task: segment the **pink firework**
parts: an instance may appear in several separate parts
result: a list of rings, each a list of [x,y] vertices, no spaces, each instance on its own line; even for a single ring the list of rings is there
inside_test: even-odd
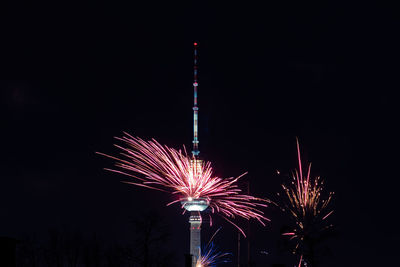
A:
[[[234,225],[244,234],[242,230],[230,220],[236,217],[241,217],[245,219],[257,219],[263,226],[268,220],[259,208],[266,207],[267,200],[254,197],[246,194],[242,194],[242,190],[238,187],[237,182],[245,173],[238,177],[220,178],[213,175],[213,170],[210,162],[205,162],[188,156],[185,150],[176,150],[160,144],[156,140],[146,141],[124,133],[124,136],[116,139],[123,142],[126,146],[114,145],[121,150],[120,154],[121,158],[99,153],[115,160],[117,169],[106,169],[108,170],[132,177],[136,181],[124,181],[127,183],[148,188],[168,192],[179,197],[166,205],[169,205],[190,199],[204,199],[207,201],[212,213],[217,213]]]
[[[283,211],[288,212],[295,223],[294,229],[289,232],[283,233],[282,235],[290,237],[290,240],[296,240],[296,244],[293,253],[297,252],[301,254],[299,265],[300,266],[303,259],[303,252],[312,240],[312,239],[317,237],[321,231],[331,227],[332,225],[326,223],[326,219],[333,213],[333,210],[327,211],[327,207],[331,200],[334,193],[330,192],[325,200],[323,197],[323,181],[318,177],[310,178],[311,162],[308,166],[306,174],[303,174],[302,164],[300,154],[300,149],[298,139],[297,141],[297,149],[299,169],[294,172],[292,176],[293,180],[289,185],[282,184],[282,187],[285,193],[286,200],[281,208]]]

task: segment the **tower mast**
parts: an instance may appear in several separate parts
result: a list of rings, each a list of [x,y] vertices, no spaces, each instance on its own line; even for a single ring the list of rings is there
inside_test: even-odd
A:
[[[192,153],[193,157],[195,157],[199,155],[200,151],[198,149],[198,143],[199,145],[198,137],[198,111],[199,109],[197,104],[198,80],[198,46],[197,42],[194,42],[194,83],[193,81],[194,94],[193,119],[193,149]]]

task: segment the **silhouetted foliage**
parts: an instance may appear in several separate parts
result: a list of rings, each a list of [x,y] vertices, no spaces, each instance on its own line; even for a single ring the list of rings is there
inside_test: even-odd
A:
[[[139,266],[150,267],[162,267],[173,266],[173,255],[169,250],[167,245],[170,235],[168,227],[163,219],[159,214],[153,212],[149,212],[143,214],[140,218],[136,218],[132,220],[133,229],[136,237],[133,244],[132,254],[132,258]]]
[[[125,243],[112,242],[108,243],[100,238],[95,234],[85,237],[78,231],[73,232],[66,230],[52,229],[40,239],[31,236],[27,236],[22,239],[17,246],[16,258],[18,267],[137,267],[141,266],[150,267],[171,267],[176,266],[174,257],[171,247],[168,243],[170,235],[168,227],[160,216],[155,213],[146,213],[131,220],[132,226],[132,230],[129,234],[131,242]]]

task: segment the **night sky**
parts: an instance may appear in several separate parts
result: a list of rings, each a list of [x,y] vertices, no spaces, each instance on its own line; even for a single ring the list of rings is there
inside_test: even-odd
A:
[[[332,205],[335,211],[331,218],[337,234],[325,243],[330,248],[324,266],[382,266],[395,262],[399,237],[396,216],[398,209],[398,139],[399,41],[398,33],[400,22],[396,9],[382,3],[343,1],[268,1],[261,4],[208,1],[188,1],[179,5],[169,1],[140,3],[133,1],[54,1],[45,3],[14,1],[0,4],[0,156],[0,236],[19,238],[28,235],[42,236],[50,228],[76,229],[88,234],[96,233],[107,242],[129,239],[129,220],[147,209],[159,212],[171,226],[179,266],[183,266],[183,255],[189,248],[188,219],[177,206],[165,207],[169,195],[120,183],[125,177],[107,172],[103,168],[112,166],[113,161],[97,155],[95,151],[116,154],[114,136],[121,136],[123,131],[147,139],[153,138],[172,147],[191,146],[192,135],[193,67],[193,41],[199,42],[199,147],[203,158],[212,161],[217,175],[225,177],[236,176],[248,170],[243,182],[250,183],[250,192],[258,196],[274,198],[287,174],[296,167],[296,138],[298,136],[305,160],[313,163],[312,173],[325,179],[327,190],[336,192]],[[279,212],[273,208],[264,210],[272,222],[262,229],[256,222],[251,223],[252,256],[260,266],[276,263],[295,263],[276,248],[283,219]],[[223,228],[216,241],[225,250],[236,253],[236,232],[231,225],[222,223]],[[218,228],[204,226],[205,237]],[[261,255],[261,250],[269,251],[269,256]]]

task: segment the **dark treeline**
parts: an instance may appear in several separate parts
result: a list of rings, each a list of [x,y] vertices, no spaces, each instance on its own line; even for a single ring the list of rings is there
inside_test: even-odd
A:
[[[79,230],[73,230],[64,227],[60,229],[54,228],[48,230],[45,234],[37,235],[27,234],[16,240],[16,263],[6,266],[27,267],[157,267],[182,267],[184,256],[176,253],[176,249],[172,244],[170,227],[165,221],[160,214],[153,212],[146,212],[138,215],[130,220],[131,231],[127,231],[126,240],[109,240],[96,233],[86,233]],[[272,254],[264,257],[272,257],[267,264],[262,260],[249,257],[247,249],[252,249],[255,254],[257,246],[251,235],[242,240],[242,256],[240,262],[240,267],[263,266],[293,266],[283,264],[279,255],[292,258],[292,262],[298,262],[300,255],[291,253],[296,243],[281,235],[293,228],[281,218],[282,224],[274,229],[279,232],[279,242],[275,244],[275,248],[270,247]],[[301,251],[303,255],[303,263],[313,267],[324,266],[335,266],[330,264],[332,260],[332,253],[329,240],[335,239],[339,233],[333,229],[320,233],[314,231],[301,245]],[[237,266],[237,251],[232,251],[229,262],[220,265],[224,266]]]
[[[176,266],[176,256],[170,243],[170,235],[169,228],[158,214],[152,213],[147,213],[131,220],[132,230],[132,235],[128,242],[107,241],[93,233],[89,235],[78,231],[54,229],[49,230],[47,234],[39,237],[31,236],[25,236],[17,241],[16,252],[16,266],[21,267],[123,267],[136,267],[140,266],[149,267],[159,267]]]

